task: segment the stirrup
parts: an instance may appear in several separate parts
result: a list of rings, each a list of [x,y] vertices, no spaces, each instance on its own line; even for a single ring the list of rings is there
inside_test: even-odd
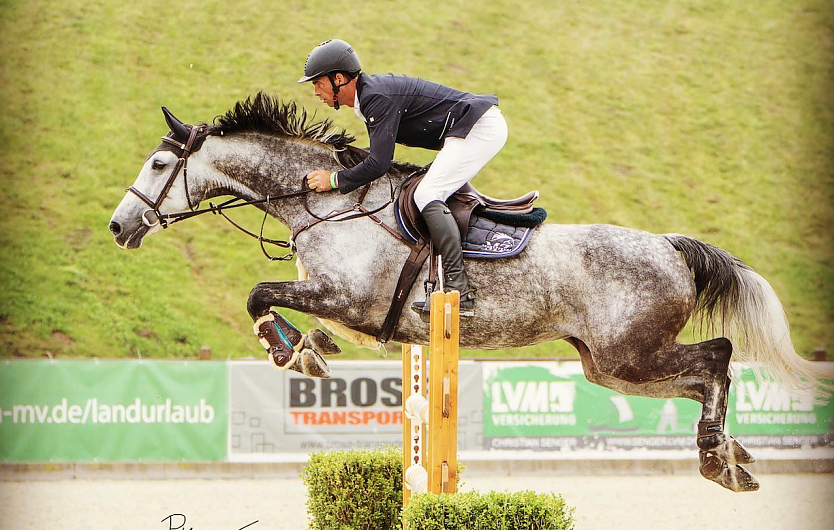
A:
[[[430,323],[430,301],[431,295],[434,291],[435,284],[425,280],[424,285],[426,294],[426,298],[424,302],[414,302],[411,306],[411,310],[419,314],[422,321],[427,324]]]
[[[412,303],[411,307],[412,311],[417,312],[425,323],[430,323],[430,310],[425,308],[430,307],[430,302],[425,302],[419,301]],[[474,298],[461,303],[459,310],[459,318],[474,318]],[[467,304],[470,307],[466,307]]]
[[[474,317],[475,296],[474,295],[475,290],[471,289],[466,295],[466,299],[461,298],[459,309],[459,316],[462,318],[470,318]]]
[[[426,281],[426,300],[423,302],[419,301],[415,302],[410,306],[412,310],[420,315],[421,319],[424,323],[430,323],[430,301],[431,295],[434,291],[434,285]],[[468,298],[460,301],[459,314],[459,318],[474,318],[474,310],[475,298],[473,294],[474,290],[470,290],[467,294]]]

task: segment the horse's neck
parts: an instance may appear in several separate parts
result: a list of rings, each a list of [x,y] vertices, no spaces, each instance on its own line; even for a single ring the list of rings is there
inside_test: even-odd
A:
[[[221,195],[232,195],[245,200],[259,200],[269,196],[273,197],[303,190],[303,176],[315,169],[337,170],[342,168],[335,156],[331,147],[320,145],[310,141],[274,137],[251,133],[222,138],[212,137],[206,141],[202,150],[209,159],[208,163],[214,171],[208,171],[213,182],[206,185],[205,199]],[[311,221],[311,217],[304,207],[302,197],[272,200],[269,213],[293,230]],[[372,210],[390,200],[392,187],[395,195],[406,177],[393,166],[386,178],[380,179],[373,184],[367,193],[363,205]],[[312,194],[308,197],[309,208],[318,215],[324,215],[332,211],[347,208],[355,204],[361,191],[345,195],[336,192]],[[385,222],[395,223],[391,207],[378,214]]]
[[[206,172],[205,199],[223,195],[231,195],[248,201],[280,196],[302,190],[303,177],[314,169],[335,168],[335,159],[327,147],[316,145],[308,141],[298,141],[251,133],[225,137],[212,137],[206,141],[202,150],[212,170]],[[301,197],[292,197],[271,201],[270,213],[290,228],[294,228],[309,216],[304,210]]]

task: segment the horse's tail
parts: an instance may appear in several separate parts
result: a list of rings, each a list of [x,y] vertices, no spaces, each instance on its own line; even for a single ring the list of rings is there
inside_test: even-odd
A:
[[[794,350],[786,316],[782,305],[770,284],[746,264],[726,251],[689,237],[674,234],[664,236],[682,256],[693,273],[696,290],[696,306],[693,314],[697,325],[708,333],[724,335],[732,342],[737,359],[754,367],[768,367],[776,379],[792,388],[834,390],[834,371],[799,356]]]

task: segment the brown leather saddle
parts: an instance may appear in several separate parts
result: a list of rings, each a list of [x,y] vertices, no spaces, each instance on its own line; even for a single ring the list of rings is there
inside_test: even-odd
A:
[[[533,210],[533,204],[539,195],[538,191],[532,191],[516,199],[506,200],[496,199],[483,194],[467,183],[450,197],[446,202],[459,227],[462,241],[466,237],[472,212],[477,208],[480,214],[512,214],[519,215],[530,214]],[[406,180],[402,186],[397,202],[398,211],[398,219],[403,229],[415,239],[430,242],[430,234],[421,214],[414,201],[414,192],[426,174],[425,170]]]
[[[405,180],[402,186],[396,203],[396,216],[403,231],[412,239],[417,241],[411,246],[411,252],[404,265],[386,319],[376,338],[381,342],[387,342],[393,336],[405,303],[425,261],[432,256],[428,279],[425,283],[427,295],[434,290],[437,274],[435,264],[437,260],[432,248],[430,234],[421,214],[413,199],[415,190],[424,177],[428,168],[424,168]],[[479,215],[488,216],[524,216],[532,213],[534,209],[533,204],[540,194],[535,190],[515,199],[507,200],[496,199],[483,194],[467,183],[450,197],[446,202],[460,229],[462,242],[466,238],[473,212],[477,209]]]

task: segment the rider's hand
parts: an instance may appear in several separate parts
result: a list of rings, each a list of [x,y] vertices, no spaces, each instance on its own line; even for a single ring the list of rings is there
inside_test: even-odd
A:
[[[331,172],[326,170],[315,170],[307,174],[307,180],[309,188],[313,189],[318,192],[329,191],[333,189],[331,185],[330,178]]]

